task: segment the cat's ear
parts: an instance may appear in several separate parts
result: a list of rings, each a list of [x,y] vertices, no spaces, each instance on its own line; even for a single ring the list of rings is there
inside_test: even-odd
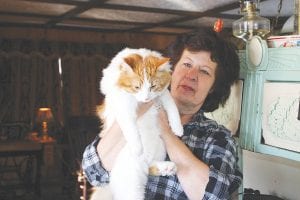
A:
[[[170,66],[169,62],[170,58],[164,57],[160,59],[157,61],[158,70],[160,71],[169,70],[170,68]]]
[[[132,71],[130,72],[134,71],[135,68],[142,63],[143,58],[140,55],[136,54],[132,54],[124,58],[125,63],[122,65],[121,66],[121,70],[128,71]]]

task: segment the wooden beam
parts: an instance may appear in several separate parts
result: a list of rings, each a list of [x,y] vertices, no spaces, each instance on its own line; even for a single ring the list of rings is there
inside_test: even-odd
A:
[[[111,32],[107,33],[91,31],[80,31],[68,30],[52,29],[34,28],[4,27],[0,26],[0,39],[20,39],[39,40],[56,41],[65,42],[88,43],[99,43],[112,44],[117,43],[122,44],[133,47],[156,49],[164,49],[169,43],[175,39],[175,35],[167,35],[151,33],[140,33],[118,32]]]

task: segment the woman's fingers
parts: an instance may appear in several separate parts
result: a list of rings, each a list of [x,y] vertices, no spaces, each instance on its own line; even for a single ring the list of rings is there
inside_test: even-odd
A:
[[[140,117],[149,110],[149,108],[153,105],[153,101],[151,101],[144,103],[140,103],[137,110],[137,114],[138,118]]]
[[[97,150],[100,157],[102,161],[104,168],[109,171],[111,170],[114,164],[116,158],[120,151],[124,146],[126,143],[125,139],[117,122],[114,122],[110,129],[104,134],[99,143],[97,147]]]

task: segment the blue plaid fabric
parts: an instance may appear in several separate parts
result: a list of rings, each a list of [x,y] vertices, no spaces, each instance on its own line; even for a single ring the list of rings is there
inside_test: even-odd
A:
[[[184,135],[181,139],[189,148],[193,153],[196,156],[210,167],[209,178],[209,182],[203,199],[208,200],[220,200],[218,199],[226,200],[230,199],[230,194],[238,188],[242,181],[242,175],[237,164],[238,159],[236,145],[234,138],[231,136],[230,131],[223,126],[216,123],[216,122],[205,117],[202,111],[199,111],[188,124],[184,125]],[[146,187],[145,200],[186,200],[188,199],[180,185],[176,175],[164,177],[162,176],[149,176]],[[93,142],[86,147],[83,157],[82,166],[89,182],[95,186],[100,186],[109,183],[109,173],[102,167],[101,162],[96,151],[96,147],[99,141],[98,135]]]

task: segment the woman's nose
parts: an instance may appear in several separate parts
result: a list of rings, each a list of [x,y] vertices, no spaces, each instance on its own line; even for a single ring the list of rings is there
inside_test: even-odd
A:
[[[193,81],[197,81],[198,76],[197,69],[194,67],[190,68],[189,68],[186,74],[186,78],[187,78]]]

